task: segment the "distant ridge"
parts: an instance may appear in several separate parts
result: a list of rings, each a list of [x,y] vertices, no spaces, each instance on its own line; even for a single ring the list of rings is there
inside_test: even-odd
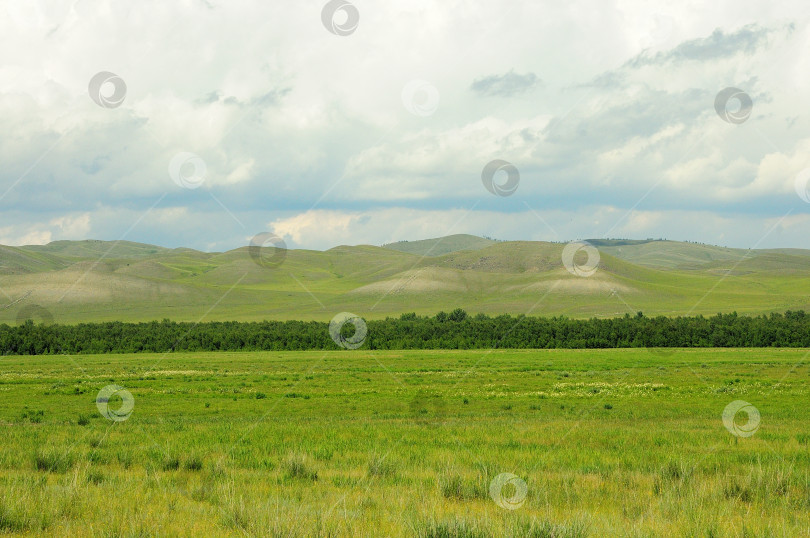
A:
[[[616,246],[635,245],[639,245],[656,241],[652,239],[639,240],[623,239],[587,239],[585,241],[597,247],[602,246]]]
[[[121,241],[85,240],[75,241],[59,240],[51,242],[45,245],[29,245],[18,248],[31,252],[54,254],[70,257],[76,257],[81,258],[105,255],[114,258],[134,258],[150,256],[156,254],[170,251],[170,249],[153,245],[121,240]]]
[[[456,234],[444,237],[412,241],[401,241],[384,245],[384,248],[425,256],[439,256],[455,252],[469,250],[478,250],[492,245],[497,243],[497,241],[472,235],[464,234]]]
[[[31,306],[42,306],[57,322],[174,320],[185,321],[291,319],[329,321],[338,312],[350,312],[371,320],[413,312],[422,315],[462,308],[472,315],[508,313],[579,318],[621,316],[643,311],[646,316],[713,315],[721,311],[756,314],[800,309],[810,311],[810,250],[788,248],[751,250],[663,240],[592,240],[599,253],[598,269],[590,276],[582,276],[562,264],[563,242],[501,241],[460,234],[441,238],[399,242],[383,246],[339,246],[325,251],[289,249],[280,258],[269,253],[267,264],[246,246],[224,252],[205,252],[184,248],[170,248],[125,241],[57,241],[44,246],[0,247],[0,288],[3,293],[0,323],[16,324],[19,312],[43,312]]]

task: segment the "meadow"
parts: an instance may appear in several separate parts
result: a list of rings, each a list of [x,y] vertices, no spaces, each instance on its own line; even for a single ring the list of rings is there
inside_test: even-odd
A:
[[[351,351],[268,352],[2,357],[0,415],[4,440],[0,447],[0,531],[8,534],[67,536],[534,536],[538,537],[631,536],[810,536],[809,351],[792,349],[376,351]],[[729,428],[721,418],[727,406],[738,399],[750,403],[760,414],[758,429],[744,429],[750,414],[738,413]],[[101,399],[98,392],[112,384],[125,391]]]

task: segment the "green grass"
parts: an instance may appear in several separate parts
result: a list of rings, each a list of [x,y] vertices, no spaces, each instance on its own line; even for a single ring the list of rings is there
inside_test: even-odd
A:
[[[0,421],[5,435],[0,447],[0,533],[17,534],[131,536],[516,536],[563,537],[606,536],[806,536],[810,534],[810,405],[810,373],[805,350],[708,350],[678,350],[666,357],[641,350],[577,351],[499,351],[228,353],[55,357],[4,357],[0,374]],[[95,394],[108,384],[120,384],[132,393],[136,407],[127,421],[113,423],[96,410]],[[724,427],[720,414],[733,400],[745,400],[761,411],[761,426],[752,438],[735,437]],[[489,496],[492,480],[508,472],[526,483],[527,496],[515,511],[502,508]],[[501,492],[507,499],[517,490],[508,485]]]

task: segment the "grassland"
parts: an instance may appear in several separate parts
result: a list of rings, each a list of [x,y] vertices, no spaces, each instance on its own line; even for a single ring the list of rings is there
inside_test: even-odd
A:
[[[167,318],[177,321],[219,320],[253,321],[297,319],[327,321],[340,311],[349,311],[371,320],[413,311],[423,316],[459,307],[470,313],[502,314],[563,315],[576,318],[620,316],[642,310],[647,316],[704,315],[735,311],[748,315],[810,308],[810,250],[752,251],[666,241],[632,242],[601,241],[598,271],[586,279],[568,273],[561,262],[562,244],[523,241],[495,242],[469,236],[455,236],[444,239],[399,243],[385,248],[370,246],[341,246],[326,251],[290,250],[271,268],[254,262],[247,247],[221,253],[209,253],[186,249],[170,249],[128,242],[62,241],[43,246],[0,247],[0,323],[15,324],[22,309],[33,304],[44,306],[58,323],[105,321],[149,321]]]
[[[0,531],[15,534],[130,536],[172,535],[367,536],[810,536],[810,412],[806,350],[678,350],[665,354],[642,350],[588,351],[374,352],[370,351],[30,357],[4,357],[0,383],[0,413],[5,442],[0,445]],[[750,401],[761,413],[760,429],[748,439],[730,434],[720,418],[725,407],[734,400]],[[119,384],[133,394],[134,412],[118,423],[102,416],[95,403],[100,388]],[[513,473],[528,486],[523,504],[514,510],[502,509],[490,496],[490,482],[501,473]]]

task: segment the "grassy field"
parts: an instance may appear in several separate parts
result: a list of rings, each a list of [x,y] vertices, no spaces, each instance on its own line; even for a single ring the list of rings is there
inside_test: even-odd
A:
[[[5,441],[0,445],[0,532],[27,534],[118,536],[184,535],[355,536],[810,536],[810,408],[807,404],[810,372],[804,350],[679,350],[665,354],[642,350],[580,351],[374,352],[358,351],[2,358],[0,417]],[[751,403],[762,415],[758,430],[750,438],[733,435],[721,418],[726,406],[737,399]],[[132,414],[110,415],[129,397],[111,396],[106,419],[96,400],[99,390],[115,383],[131,393]],[[745,413],[735,417],[744,435]]]

